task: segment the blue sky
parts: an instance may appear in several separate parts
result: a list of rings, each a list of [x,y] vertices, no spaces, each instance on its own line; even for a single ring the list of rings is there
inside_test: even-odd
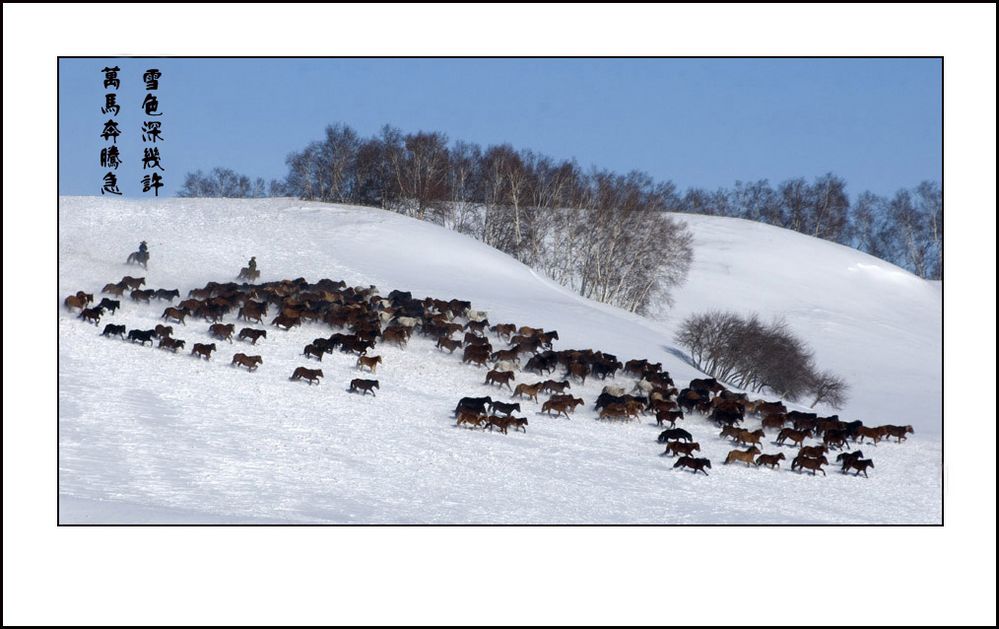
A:
[[[164,140],[159,145],[166,184],[160,196],[172,196],[188,171],[223,166],[265,180],[284,177],[286,155],[321,137],[325,126],[342,121],[367,137],[387,123],[406,131],[443,131],[449,138],[487,145],[501,143],[620,172],[639,170],[684,189],[730,187],[737,180],[812,178],[831,171],[846,179],[851,196],[866,189],[885,195],[927,179],[939,181],[941,169],[941,61],[934,59],[233,59],[61,59],[59,64],[60,194],[98,195],[104,170],[99,165],[105,89],[101,69],[109,63],[121,67],[119,148],[124,162],[117,175],[125,197],[145,197],[141,192],[143,70],[154,66],[163,73],[158,91]]]

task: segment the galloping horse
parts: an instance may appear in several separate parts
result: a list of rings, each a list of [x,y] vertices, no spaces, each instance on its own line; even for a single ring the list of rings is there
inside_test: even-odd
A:
[[[143,266],[144,270],[148,268],[147,263],[148,265],[149,253],[147,252],[136,251],[129,254],[125,264],[134,264]]]
[[[259,279],[260,275],[260,271],[255,269],[251,269],[248,267],[242,267],[236,279],[241,280],[245,280],[252,283]]]

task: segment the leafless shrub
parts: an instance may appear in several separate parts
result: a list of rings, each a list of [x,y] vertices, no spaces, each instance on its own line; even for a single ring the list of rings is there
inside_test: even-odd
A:
[[[769,390],[791,401],[796,401],[809,394],[815,396],[812,407],[823,401],[837,408],[845,404],[848,387],[844,381],[829,372],[817,372],[812,352],[802,340],[794,335],[784,320],[779,318],[767,323],[754,314],[744,317],[732,312],[713,311],[691,315],[682,323],[675,339],[678,344],[687,350],[695,366],[710,375],[739,388],[758,392]]]

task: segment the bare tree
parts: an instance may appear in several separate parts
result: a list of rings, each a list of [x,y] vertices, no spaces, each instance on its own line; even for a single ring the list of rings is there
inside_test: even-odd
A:
[[[842,378],[828,371],[824,371],[815,375],[811,384],[812,394],[814,397],[810,407],[813,408],[820,403],[824,403],[836,409],[842,408],[846,401],[848,396],[849,386]]]

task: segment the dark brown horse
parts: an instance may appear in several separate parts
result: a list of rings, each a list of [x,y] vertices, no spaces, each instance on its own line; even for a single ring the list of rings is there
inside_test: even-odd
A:
[[[122,278],[121,283],[125,285],[132,290],[136,290],[145,284],[145,277],[135,278],[130,276],[126,276]]]
[[[233,323],[225,324],[217,323],[210,326],[209,331],[209,335],[220,340],[223,340],[232,343],[232,337],[235,331],[235,327]]]
[[[259,330],[247,327],[241,330],[238,336],[240,340],[250,339],[253,344],[255,344],[259,338],[266,338],[267,334],[266,330]]]
[[[191,355],[199,358],[203,358],[206,360],[210,360],[212,352],[217,350],[215,343],[206,344],[200,343],[195,343],[192,348]]]
[[[185,340],[174,339],[168,336],[160,338],[158,348],[168,349],[176,353],[179,349],[183,349],[185,346]]]
[[[818,458],[823,456],[828,453],[828,448],[823,445],[819,445],[815,446],[804,446],[800,448],[798,456],[813,458]]]
[[[505,417],[489,416],[486,421],[486,426],[491,432],[495,426],[502,434],[508,434],[508,428],[514,424],[513,418],[509,417]]]
[[[273,325],[286,330],[289,330],[293,327],[301,325],[301,317],[292,317],[283,313],[278,315],[272,320],[271,325]]]
[[[353,379],[350,383],[348,391],[351,392],[356,392],[360,391],[363,395],[370,392],[374,397],[375,395],[374,389],[380,388],[378,380],[362,379]]]
[[[304,367],[297,367],[294,371],[292,376],[288,379],[295,381],[303,379],[308,380],[310,387],[312,383],[319,384],[319,379],[324,377],[323,371],[320,369],[311,369]]]
[[[674,469],[685,467],[691,469],[695,475],[699,471],[707,475],[705,468],[711,469],[711,464],[709,459],[705,458],[695,458],[688,456],[683,456],[678,459],[674,465]]]
[[[674,427],[677,420],[683,420],[684,416],[683,411],[677,410],[657,410],[656,417],[657,425],[661,425],[665,422],[669,422],[671,428]]]
[[[304,347],[302,354],[307,357],[316,357],[321,363],[323,355],[327,352],[323,348],[318,346],[314,344],[309,344]]]
[[[858,459],[847,462],[845,460],[842,471],[845,475],[850,469],[856,470],[855,476],[859,476],[860,473],[863,473],[865,477],[869,477],[866,470],[869,468],[873,469],[874,465],[872,459]]]
[[[859,450],[852,452],[844,452],[839,454],[836,458],[836,462],[843,465],[842,471],[845,472],[850,462],[863,458],[863,454],[861,450]]]
[[[457,349],[461,347],[461,342],[456,340],[451,339],[444,336],[440,336],[437,341],[436,348],[443,350],[445,349],[452,353]]]
[[[766,465],[773,469],[779,466],[779,462],[786,459],[784,453],[779,453],[775,455],[767,454],[762,454],[757,458],[755,463],[757,466]]]
[[[88,322],[92,322],[96,327],[104,313],[103,308],[99,307],[85,308],[79,313],[78,318]]]
[[[819,458],[814,458],[804,457],[800,455],[794,458],[791,465],[791,470],[799,469],[803,470],[809,468],[814,476],[816,471],[821,471],[825,477],[826,474],[822,466],[830,464],[824,456]]]

